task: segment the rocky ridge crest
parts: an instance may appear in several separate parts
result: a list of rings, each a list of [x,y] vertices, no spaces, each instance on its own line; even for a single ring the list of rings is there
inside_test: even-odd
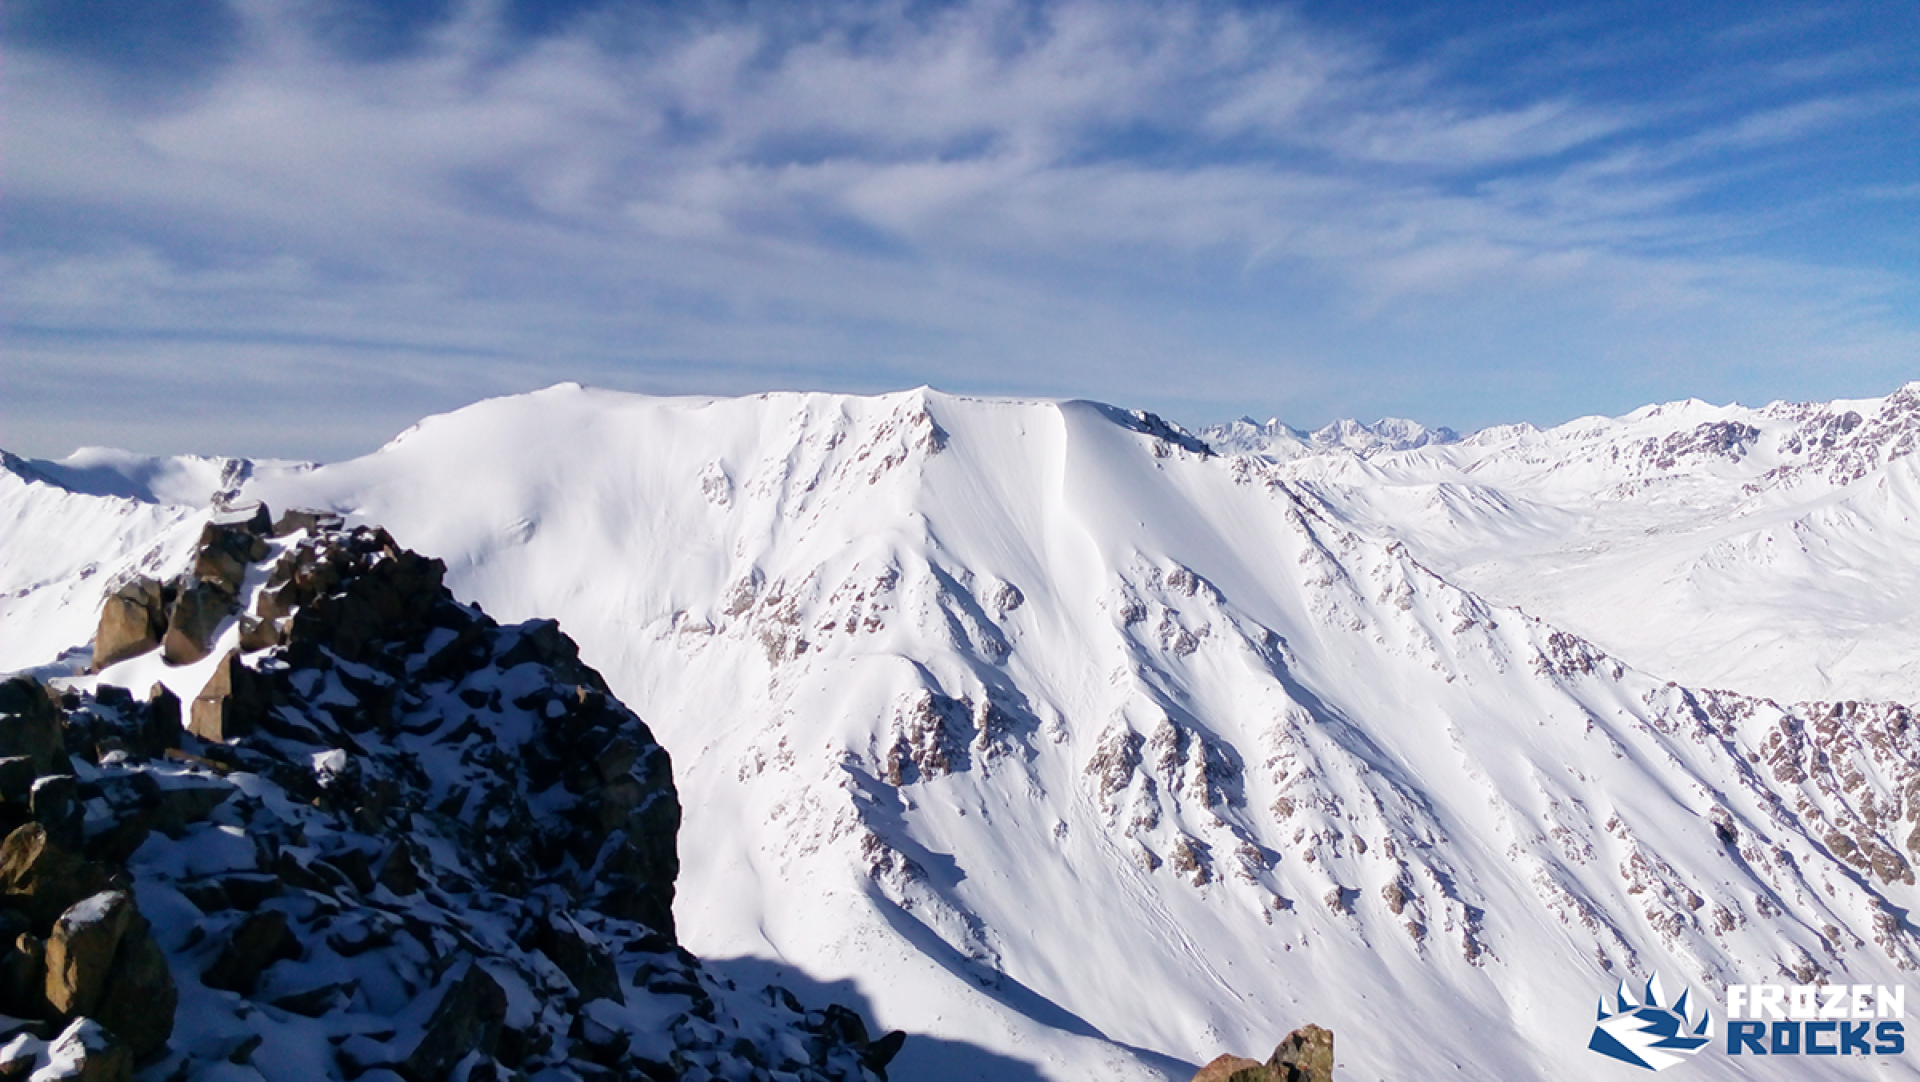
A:
[[[0,1072],[62,1077],[197,1077],[219,1064],[226,1077],[276,1077],[274,1065],[300,1064],[303,1076],[417,1082],[449,1078],[879,1080],[903,1036],[870,1039],[859,1015],[837,1004],[810,1010],[782,987],[742,993],[676,944],[672,914],[679,808],[668,755],[550,620],[504,627],[446,592],[441,562],[400,549],[384,531],[299,512],[272,523],[260,507],[217,515],[202,535],[191,572],[169,584],[136,578],[108,597],[95,650],[101,667],[159,649],[171,664],[232,644],[190,706],[159,687],[144,701],[114,685],[62,693],[23,676],[0,690],[0,911],[9,946],[0,963]]]

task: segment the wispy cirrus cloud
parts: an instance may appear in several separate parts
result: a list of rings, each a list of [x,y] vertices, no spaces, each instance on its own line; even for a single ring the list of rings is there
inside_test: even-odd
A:
[[[509,4],[450,4],[432,19],[380,23],[377,6],[254,2],[216,7],[230,46],[199,69],[156,73],[110,48],[86,56],[26,18],[8,25],[4,183],[15,221],[4,242],[10,367],[24,388],[56,387],[59,366],[123,356],[159,394],[200,356],[243,367],[257,403],[316,380],[334,389],[277,408],[364,398],[362,410],[272,452],[337,455],[474,395],[568,378],[661,391],[747,392],[775,385],[871,390],[922,380],[974,391],[1098,395],[1202,418],[1246,410],[1414,412],[1455,425],[1631,405],[1687,374],[1742,394],[1741,365],[1798,394],[1802,372],[1835,355],[1881,383],[1913,354],[1913,267],[1877,257],[1849,264],[1767,241],[1771,208],[1734,189],[1756,160],[1803,173],[1803,148],[1866,121],[1911,118],[1912,100],[1819,80],[1668,100],[1609,85],[1601,59],[1574,79],[1503,82],[1487,73],[1488,45],[1397,60],[1367,33],[1282,9],[1211,3],[1000,2],[698,8],[666,14],[590,4],[533,34]],[[45,453],[92,436],[84,409],[52,410],[50,391],[7,421]],[[410,356],[431,379],[390,376]],[[1555,29],[1516,30],[1523,50]]]

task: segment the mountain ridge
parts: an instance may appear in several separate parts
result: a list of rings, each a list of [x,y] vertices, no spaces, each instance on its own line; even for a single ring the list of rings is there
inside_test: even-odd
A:
[[[1445,545],[1366,514],[1352,478],[1417,477],[1408,456],[1460,454],[1458,443],[1339,460],[1351,475],[1290,473],[1300,461],[1204,452],[1095,404],[960,399],[922,390],[867,400],[823,395],[668,401],[560,387],[431,419],[371,457],[301,472],[254,471],[241,495],[336,508],[447,560],[451,582],[505,616],[558,616],[685,764],[691,846],[681,920],[704,954],[779,956],[824,979],[855,979],[891,1028],[980,1044],[1064,1079],[1104,1062],[1120,1077],[1159,1078],[1310,1020],[1340,1032],[1345,1066],[1391,1078],[1450,1062],[1514,1078],[1594,1071],[1584,1040],[1594,990],[1648,966],[1706,985],[1830,971],[1893,984],[1915,958],[1909,909],[1906,721],[1893,706],[1801,709],[1669,683],[1592,641],[1453,584]],[[1376,997],[1431,1023],[1414,1034],[1379,1034]],[[1067,923],[1037,921],[1060,898],[1099,897]],[[902,1074],[939,1079],[942,1067],[908,1044]],[[1611,502],[1635,514],[1665,513],[1644,488]],[[161,546],[169,525],[127,514],[128,527]]]

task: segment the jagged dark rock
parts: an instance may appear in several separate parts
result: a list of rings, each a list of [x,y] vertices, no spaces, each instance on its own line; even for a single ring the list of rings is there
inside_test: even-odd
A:
[[[226,621],[238,613],[240,593],[247,565],[268,555],[267,538],[272,528],[265,506],[257,505],[221,513],[204,527],[195,549],[193,566],[180,583],[166,615],[166,629],[160,640],[164,659],[172,665],[192,664],[206,657],[216,634]]]
[[[40,823],[29,823],[14,830],[0,845],[0,903],[25,915],[31,927],[42,937],[62,913],[78,902],[116,885],[116,870],[82,858],[58,845]]]
[[[885,1069],[903,1048],[907,1037],[906,1032],[899,1030],[892,1030],[872,1042],[861,1056],[863,1065],[885,1078]]]
[[[620,1003],[625,1002],[615,964],[609,951],[602,945],[589,939],[587,934],[565,913],[554,913],[536,922],[535,948],[545,954],[566,976],[582,1000],[607,999]]]
[[[239,650],[229,652],[218,664],[208,682],[191,704],[188,731],[203,740],[218,743],[225,743],[254,732],[265,720],[272,701],[272,689],[256,671],[242,663]]]
[[[181,724],[180,700],[158,688],[143,702],[119,687],[53,697],[35,680],[9,682],[0,699],[0,905],[0,1011],[27,1019],[35,1043],[58,1031],[91,1070],[123,1078],[136,1061],[169,1078],[250,1061],[276,1017],[315,1020],[296,1040],[314,1041],[315,1073],[350,1079],[380,1068],[414,1082],[530,1076],[720,1078],[775,1070],[807,1082],[882,1080],[905,1034],[870,1041],[860,1016],[841,1007],[806,1012],[788,992],[765,1000],[792,1038],[766,1045],[731,1009],[731,991],[675,943],[672,913],[680,809],[667,753],[551,620],[504,627],[446,593],[441,563],[401,549],[382,529],[344,526],[329,512],[294,513],[269,530],[264,507],[222,514],[202,535],[191,573],[176,582],[162,640],[182,659],[241,639],[221,658]],[[234,1011],[232,1036],[168,1046],[178,997],[196,997],[196,1011]],[[136,889],[174,924],[158,938],[134,900]]]
[[[475,1052],[490,1059],[497,1049],[507,1010],[506,992],[477,962],[469,962],[460,977],[451,983],[434,1012],[419,1043],[408,1056],[394,1067],[409,1082],[437,1082],[448,1077],[455,1066]]]
[[[201,981],[209,987],[250,995],[254,992],[262,972],[273,963],[284,958],[298,958],[300,951],[299,942],[290,930],[287,916],[283,911],[269,909],[253,913],[240,922],[231,934],[213,963],[202,972]]]
[[[29,794],[29,812],[33,820],[45,828],[52,839],[65,849],[79,850],[84,847],[84,809],[79,798],[79,785],[74,775],[56,774],[34,779]]]
[[[15,677],[0,682],[0,757],[24,756],[30,760],[36,776],[73,773],[67,758],[59,708],[41,683],[30,677]]]
[[[101,687],[93,697],[77,704],[64,718],[64,744],[69,755],[95,765],[105,756],[120,753],[156,759],[179,746],[183,735],[180,700],[162,684],[155,684],[144,702],[138,701],[128,689],[108,685]]]

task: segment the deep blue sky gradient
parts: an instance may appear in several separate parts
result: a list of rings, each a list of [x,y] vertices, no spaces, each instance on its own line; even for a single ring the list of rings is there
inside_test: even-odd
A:
[[[565,379],[654,393],[742,394],[777,388],[878,392],[926,383],[958,392],[1094,397],[1196,424],[1248,414],[1311,427],[1341,416],[1399,415],[1464,430],[1513,420],[1547,424],[1679,397],[1749,402],[1879,395],[1920,374],[1920,9],[1901,3],[1414,3],[1035,2],[782,4],[489,0],[19,0],[0,14],[0,448],[48,457],[85,445],[330,459],[365,452],[424,414]]]

